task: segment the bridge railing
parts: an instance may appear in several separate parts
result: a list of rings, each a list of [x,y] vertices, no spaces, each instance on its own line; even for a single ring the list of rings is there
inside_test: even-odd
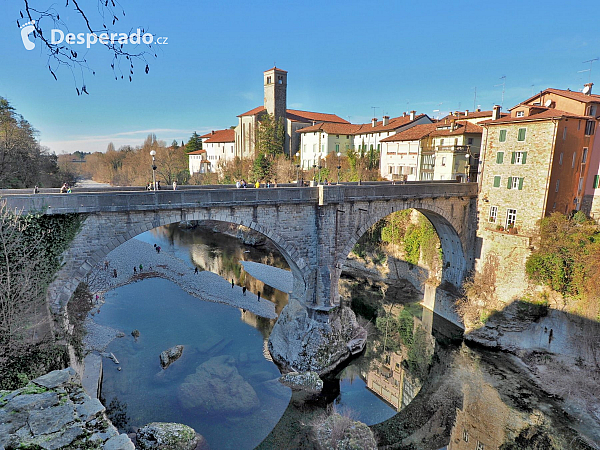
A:
[[[67,194],[41,192],[36,195],[29,191],[8,194],[4,191],[0,191],[0,198],[6,200],[9,208],[20,213],[60,214],[174,209],[219,206],[244,206],[305,203],[323,204],[386,199],[404,198],[421,198],[463,196],[477,196],[477,183],[414,183],[393,185],[388,183],[321,186],[315,187],[290,187],[263,189],[209,188],[153,191],[105,190],[86,192],[74,192]]]

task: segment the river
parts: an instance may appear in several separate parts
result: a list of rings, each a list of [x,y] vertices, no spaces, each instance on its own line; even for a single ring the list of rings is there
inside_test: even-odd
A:
[[[292,397],[291,391],[277,382],[279,372],[266,350],[266,343],[274,322],[233,307],[199,300],[165,279],[151,277],[107,292],[100,314],[93,316],[93,321],[124,331],[127,337],[114,340],[106,350],[117,355],[120,365],[105,359],[102,395],[116,425],[125,432],[153,421],[186,423],[205,437],[211,449],[313,448],[309,426],[333,409],[373,426],[382,443],[407,448],[455,449],[524,448],[523,439],[535,440],[541,445],[556,443],[555,448],[593,448],[573,428],[558,402],[536,387],[510,356],[467,347],[460,341],[460,330],[410,299],[387,299],[380,313],[362,318],[369,329],[369,342],[365,352],[328,383],[321,401],[304,402]],[[274,303],[278,314],[287,302],[287,294],[265,285],[244,272],[240,260],[259,262],[286,269],[288,264],[277,252],[267,246],[252,247],[243,244],[236,238],[204,228],[184,229],[172,225],[141,234],[138,239],[154,244],[193,267],[213,272],[255,293],[261,291],[263,299]],[[174,345],[184,345],[183,356],[164,371],[160,368],[158,356],[160,352]],[[367,286],[353,286],[363,296],[377,297],[377,293]],[[135,340],[130,334],[136,328],[141,335]]]

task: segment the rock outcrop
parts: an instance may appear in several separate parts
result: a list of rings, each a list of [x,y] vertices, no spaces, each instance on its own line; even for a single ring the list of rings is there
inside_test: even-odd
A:
[[[226,355],[222,355],[209,360],[197,367],[196,372],[187,376],[178,390],[178,397],[183,407],[188,409],[197,408],[208,413],[219,414],[227,414],[231,415],[248,413],[259,406],[259,401],[255,391],[249,383],[242,378],[235,366],[235,361],[233,357]]]
[[[314,310],[303,306],[298,300],[292,298],[282,312],[270,336],[268,346],[274,361],[285,371],[306,372],[313,371],[322,376],[330,373],[354,354],[360,352],[365,347],[367,332],[357,323],[355,314],[349,308],[340,306],[328,311]]]
[[[162,368],[165,369],[167,368],[182,355],[184,347],[183,345],[177,345],[170,348],[160,353],[160,363]]]
[[[278,379],[282,384],[291,388],[294,390],[301,390],[313,393],[321,393],[323,386],[323,382],[320,378],[317,373],[313,372],[300,373],[296,372],[292,372],[283,375]]]
[[[188,426],[176,423],[158,423],[154,422],[147,425],[139,429],[136,434],[136,444],[139,449],[144,450],[195,450],[199,444],[205,443],[204,438],[196,433],[195,430]]]
[[[361,422],[354,421],[347,417],[334,413],[315,428],[316,439],[320,448],[327,450],[377,450],[377,444],[373,434],[367,425]]]
[[[69,368],[51,372],[34,380],[24,387],[15,391],[0,391],[0,448],[41,448],[49,450],[64,448],[101,448],[111,450],[134,450],[134,445],[126,435],[120,434],[105,416],[105,409],[98,399],[93,399],[86,394],[74,369]]]

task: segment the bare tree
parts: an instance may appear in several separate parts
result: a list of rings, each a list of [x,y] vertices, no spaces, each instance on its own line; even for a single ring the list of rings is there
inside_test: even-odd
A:
[[[111,68],[116,79],[127,77],[131,82],[134,74],[134,62],[145,64],[144,72],[149,73],[148,57],[158,57],[152,47],[154,43],[154,34],[150,43],[138,39],[131,52],[125,45],[128,38],[138,30],[129,29],[127,33],[116,31],[113,27],[125,16],[125,12],[115,0],[97,0],[95,9],[89,4],[81,5],[79,0],[66,0],[66,4],[62,9],[66,16],[73,11],[81,18],[86,32],[86,44],[89,49],[88,40],[93,39],[105,48],[112,55]],[[85,56],[77,51],[76,40],[65,40],[55,43],[51,36],[51,29],[61,30],[63,37],[71,31],[61,18],[59,8],[55,3],[44,2],[43,0],[23,0],[23,7],[16,22],[32,45],[31,38],[45,46],[48,57],[48,69],[53,77],[57,79],[56,73],[62,65],[69,68],[76,82],[77,95],[88,94],[83,71],[91,71],[95,76],[95,71],[91,69]],[[140,28],[140,33],[148,34],[144,28]]]

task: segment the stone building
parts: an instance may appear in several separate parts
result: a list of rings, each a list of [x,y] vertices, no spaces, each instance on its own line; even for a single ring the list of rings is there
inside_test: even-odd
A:
[[[553,89],[547,89],[510,109],[510,116],[500,117],[498,106],[493,120],[480,122],[484,129],[478,213],[479,217],[478,235],[482,244],[476,267],[480,273],[484,273],[486,264],[493,264],[500,279],[496,280],[497,294],[501,300],[508,301],[523,293],[528,284],[523,268],[539,230],[539,220],[553,212],[570,213],[581,208],[592,156],[600,150],[594,138],[597,123],[596,112],[600,96],[591,95],[591,85],[585,93]]]
[[[308,126],[323,122],[340,123],[349,123],[335,114],[321,113],[287,109],[287,71],[274,67],[263,73],[264,85],[264,104],[238,115],[238,125],[235,129],[235,156],[242,158],[254,158],[255,135],[261,117],[265,114],[272,114],[277,119],[281,120],[284,124],[285,134],[284,153],[294,156],[300,150],[300,138],[296,131]]]

